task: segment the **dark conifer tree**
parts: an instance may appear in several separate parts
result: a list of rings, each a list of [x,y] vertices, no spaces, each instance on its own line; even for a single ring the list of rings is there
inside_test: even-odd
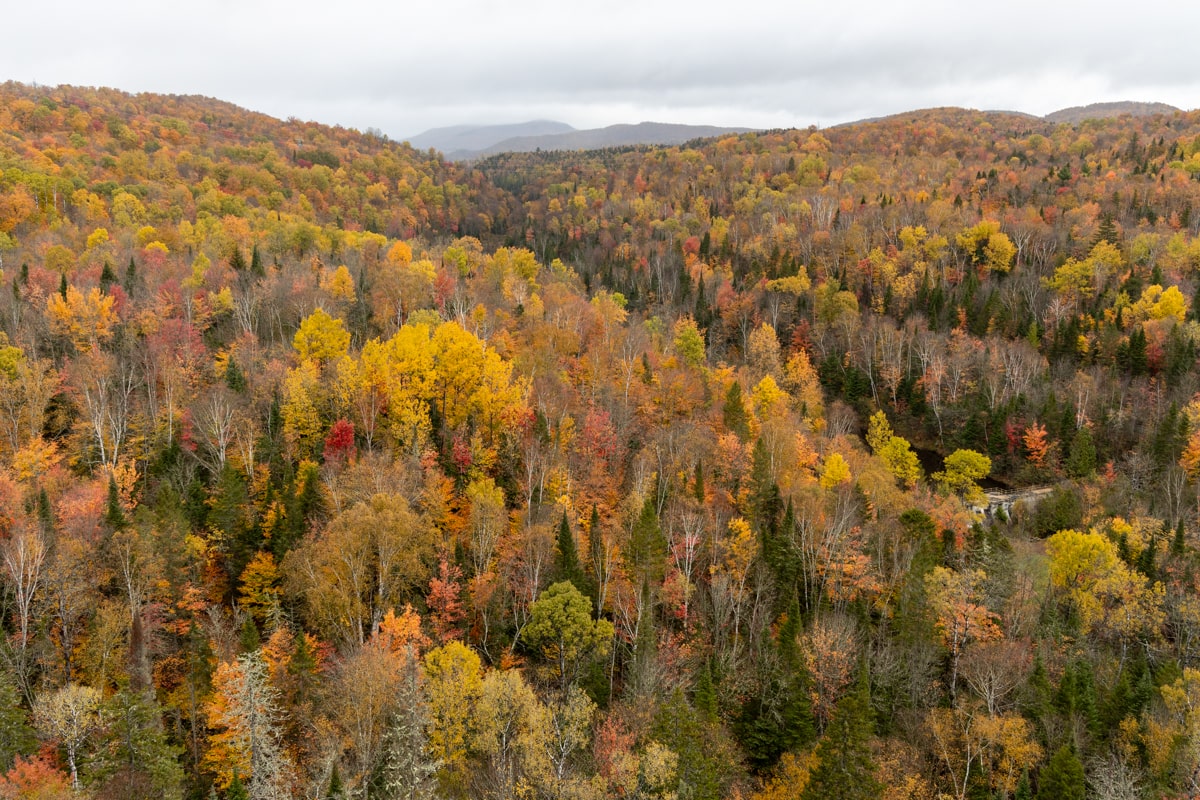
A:
[[[117,278],[108,259],[105,259],[99,278],[99,285],[102,292],[107,293],[112,284],[116,283]]]
[[[735,380],[727,391],[723,409],[723,421],[726,428],[731,432],[735,434],[744,442],[748,440],[750,435],[749,415],[746,411],[742,397],[742,390],[739,382]]]
[[[119,491],[114,476],[110,475],[108,485],[104,516],[104,522],[113,531],[122,529],[129,524],[121,504]]]
[[[799,800],[873,800],[879,797],[883,789],[876,777],[876,766],[871,757],[870,742],[873,731],[868,685],[864,671],[852,689],[840,700],[815,752],[817,763]]]
[[[257,243],[252,248],[250,269],[251,273],[257,277],[265,277],[265,271]]]
[[[1083,766],[1070,746],[1063,745],[1054,755],[1038,775],[1038,800],[1086,800],[1086,786]]]
[[[593,592],[588,584],[579,561],[577,545],[565,511],[564,510],[558,529],[556,544],[556,556],[555,571],[558,579],[569,581],[585,596],[590,596]]]

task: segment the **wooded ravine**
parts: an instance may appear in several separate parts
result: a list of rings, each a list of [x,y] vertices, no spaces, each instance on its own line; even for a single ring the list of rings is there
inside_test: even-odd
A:
[[[259,115],[212,99],[0,84],[0,799],[18,798],[647,798],[1129,799],[1196,796],[1200,782],[1200,111],[1055,123],[1023,115],[942,108],[831,128],[746,133],[674,146],[502,154],[460,164],[372,133]],[[1052,492],[984,517],[984,488],[1053,487]]]

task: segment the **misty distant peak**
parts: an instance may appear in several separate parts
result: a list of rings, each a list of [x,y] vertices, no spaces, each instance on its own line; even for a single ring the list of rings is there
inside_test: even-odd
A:
[[[534,120],[527,122],[497,125],[469,124],[434,128],[407,139],[413,147],[422,150],[432,148],[447,154],[452,154],[462,151],[476,151],[486,149],[503,140],[515,137],[550,135],[568,133],[576,129],[563,122],[548,120]]]

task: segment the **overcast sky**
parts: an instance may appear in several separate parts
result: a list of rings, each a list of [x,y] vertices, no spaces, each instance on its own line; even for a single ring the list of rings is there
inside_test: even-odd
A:
[[[415,0],[314,2],[310,0],[172,0],[97,3],[93,0],[60,0],[50,7],[28,2],[6,4],[0,80],[116,87],[123,90],[209,95],[282,118],[291,116],[364,129],[372,126],[399,140],[434,126],[553,119],[581,128],[647,120],[756,127],[820,126],[919,108],[948,105],[1045,113],[1066,106],[1113,100],[1160,101],[1188,109],[1200,106],[1200,69],[1197,58],[1198,2],[973,2],[878,0],[667,2],[616,0],[587,4],[565,0]]]

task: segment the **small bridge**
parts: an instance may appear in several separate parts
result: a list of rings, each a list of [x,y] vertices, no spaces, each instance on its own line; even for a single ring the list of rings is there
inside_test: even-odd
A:
[[[1005,514],[1011,516],[1013,506],[1018,503],[1033,505],[1056,490],[1060,484],[1049,484],[1009,490],[990,490],[985,492],[987,503],[986,507],[977,505],[973,510],[990,518],[994,517],[998,511],[1003,510]]]

